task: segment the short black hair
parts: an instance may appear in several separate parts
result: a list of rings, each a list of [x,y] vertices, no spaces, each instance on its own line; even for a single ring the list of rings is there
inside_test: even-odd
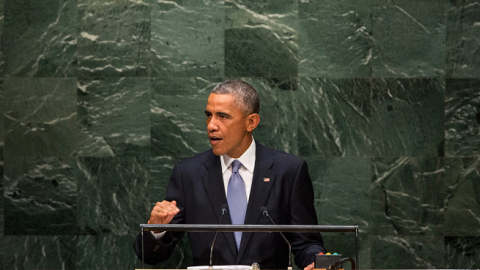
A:
[[[235,102],[238,108],[239,108],[243,111],[245,115],[249,115],[254,113],[259,114],[260,108],[260,100],[257,91],[249,84],[243,81],[237,80],[228,80],[218,84],[210,93],[221,94],[230,94],[235,95]]]

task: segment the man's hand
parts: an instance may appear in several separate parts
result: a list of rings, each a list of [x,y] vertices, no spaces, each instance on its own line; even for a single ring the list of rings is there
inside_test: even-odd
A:
[[[169,202],[165,200],[161,202],[157,202],[151,213],[150,220],[149,218],[148,224],[166,224],[170,223],[174,216],[180,211],[178,207],[176,205],[176,201]]]
[[[314,268],[314,263],[311,263],[311,264],[304,268],[304,270],[313,270]]]

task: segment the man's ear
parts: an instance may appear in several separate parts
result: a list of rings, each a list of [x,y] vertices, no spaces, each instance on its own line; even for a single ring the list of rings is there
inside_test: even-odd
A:
[[[252,132],[258,125],[260,121],[260,116],[258,114],[254,113],[255,114],[250,114],[247,118],[248,123],[247,124],[247,130],[248,132]]]

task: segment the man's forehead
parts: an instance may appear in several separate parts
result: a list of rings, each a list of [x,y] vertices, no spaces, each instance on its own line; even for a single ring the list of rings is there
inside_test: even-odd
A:
[[[230,108],[234,106],[234,102],[235,100],[233,95],[227,94],[217,94],[211,93],[208,99],[207,106],[207,108],[211,107],[213,109],[217,107],[226,108]]]
[[[221,102],[225,102],[230,101],[230,102],[235,100],[235,95],[233,94],[223,94],[211,93],[209,96],[208,100],[216,101]]]
[[[219,113],[221,112],[229,115],[238,114],[236,113],[246,116],[244,108],[237,101],[237,96],[233,94],[223,94],[211,93],[209,97],[207,102],[206,111],[212,113]]]

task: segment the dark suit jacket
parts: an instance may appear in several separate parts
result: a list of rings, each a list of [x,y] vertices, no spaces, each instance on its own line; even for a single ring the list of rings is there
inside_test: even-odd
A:
[[[314,204],[314,194],[306,163],[295,156],[265,147],[256,142],[256,159],[252,185],[244,224],[271,224],[270,220],[262,214],[261,207],[265,205],[276,224],[318,225]],[[214,155],[212,150],[210,150],[175,164],[166,193],[166,201],[176,200],[180,211],[170,223],[203,224],[218,224],[221,216],[221,206],[227,203],[221,168],[220,157]],[[254,233],[244,232],[238,253],[232,231],[218,234],[214,249],[213,258],[214,265],[226,265],[241,264],[250,265],[256,261],[262,269],[286,269],[288,264],[288,247],[279,233]],[[303,268],[314,261],[314,255],[324,251],[321,234],[305,233],[284,233],[292,246],[296,264]],[[169,232],[158,242],[148,233],[144,233],[145,249],[145,263],[154,264],[168,259],[177,243],[184,233]],[[193,253],[193,265],[208,265],[211,244],[215,233],[188,233]],[[134,244],[137,256],[141,259],[141,238],[139,234]],[[223,219],[222,224],[231,224],[228,212]],[[263,181],[267,177],[270,181]]]

